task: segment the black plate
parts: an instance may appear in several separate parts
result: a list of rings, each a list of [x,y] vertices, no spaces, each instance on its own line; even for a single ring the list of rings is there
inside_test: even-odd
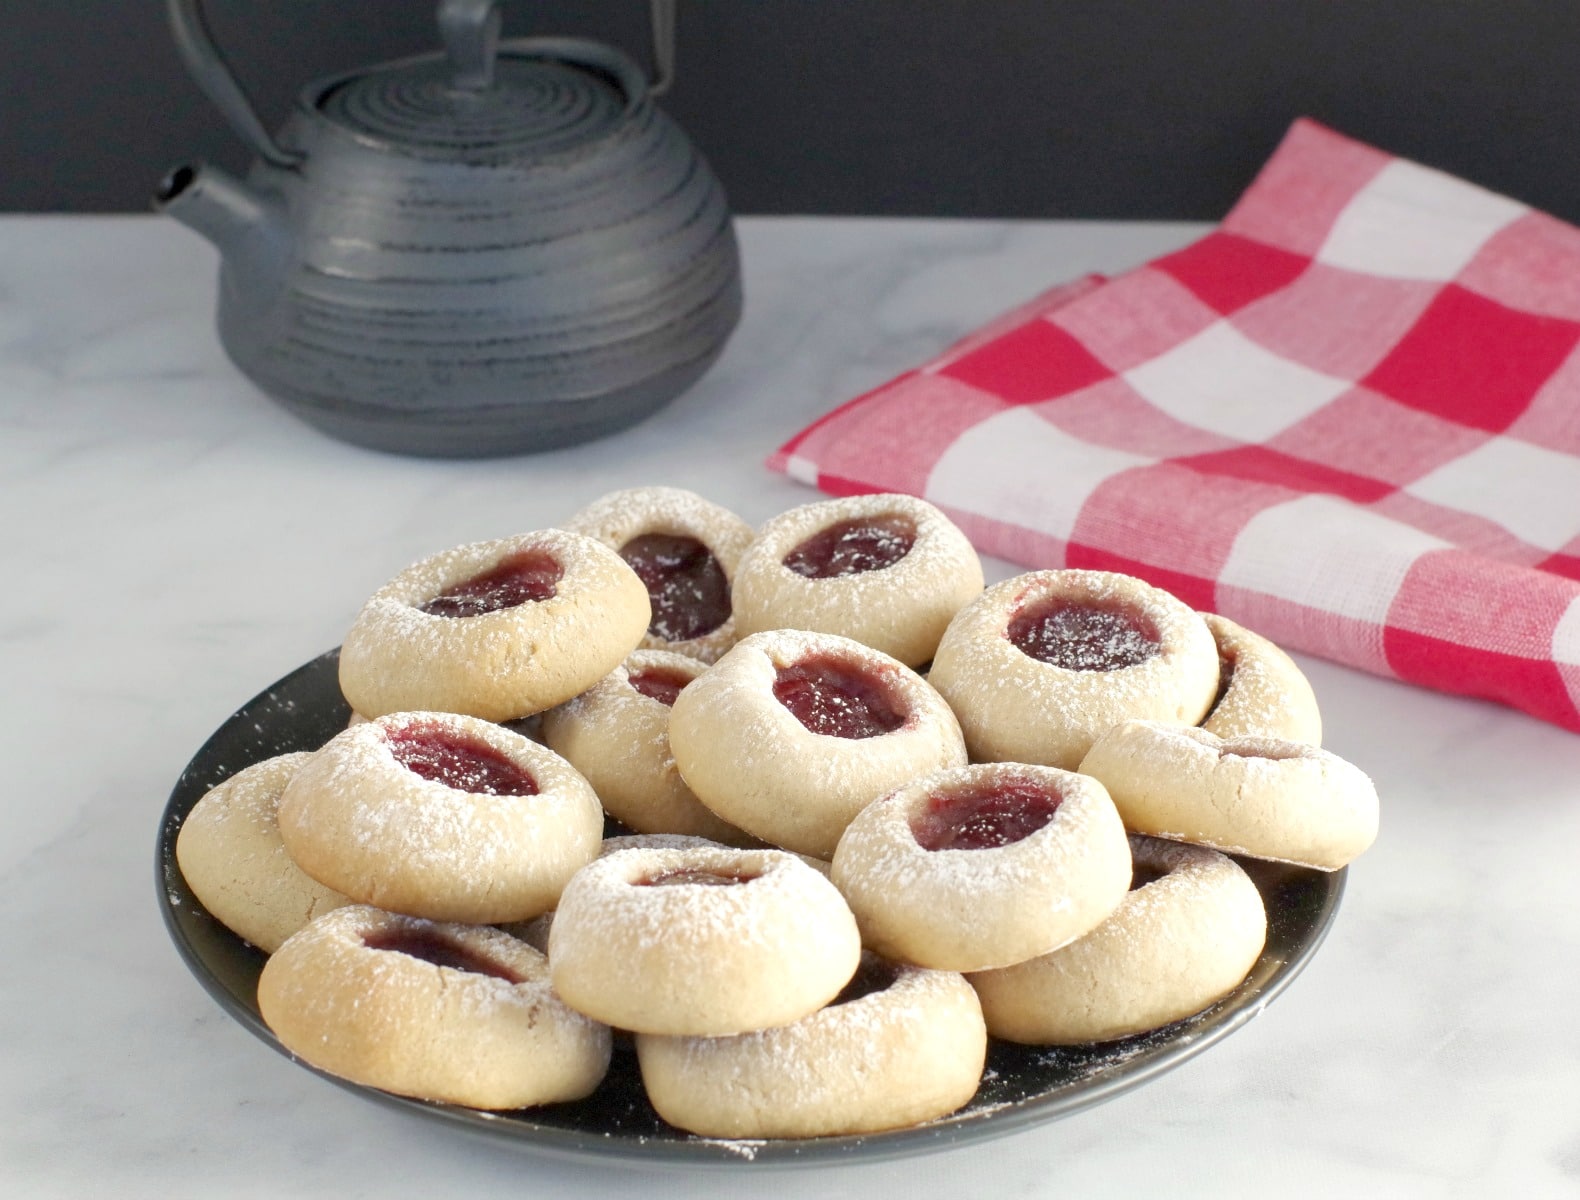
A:
[[[634,1054],[618,1043],[609,1075],[594,1095],[580,1102],[499,1114],[413,1100],[324,1076],[357,1093],[405,1111],[538,1152],[609,1164],[702,1166],[712,1164],[817,1164],[898,1157],[1014,1132],[1091,1107],[1171,1070],[1248,1022],[1291,982],[1317,949],[1336,915],[1346,875],[1240,859],[1263,895],[1269,915],[1267,946],[1246,980],[1234,993],[1201,1014],[1137,1038],[1075,1048],[1027,1047],[992,1041],[982,1085],[972,1103],[950,1116],[913,1128],[873,1135],[773,1141],[725,1141],[692,1137],[662,1122],[645,1099]],[[275,755],[317,748],[345,726],[349,713],[337,684],[337,651],[305,664],[255,698],[221,726],[186,767],[172,792],[159,832],[156,868],[161,910],[173,942],[193,974],[230,1015],[274,1049],[287,1054],[261,1020],[256,1006],[256,981],[266,956],[222,927],[195,899],[175,863],[174,844],[183,819],[205,792],[247,765]]]

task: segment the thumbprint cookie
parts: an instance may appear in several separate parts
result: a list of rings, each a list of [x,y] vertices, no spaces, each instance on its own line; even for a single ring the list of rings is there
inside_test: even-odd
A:
[[[1224,851],[1329,870],[1341,869],[1375,841],[1379,822],[1378,796],[1370,778],[1339,756],[1308,744],[1258,736],[1220,738],[1205,730],[1132,720],[1114,728],[1093,744],[1080,769],[1103,782],[1130,830],[1208,846]]]
[[[603,811],[590,785],[557,754],[512,731],[476,718],[440,713],[402,713],[381,717],[336,734],[291,780],[278,806],[280,832],[290,856],[314,879],[364,904],[433,920],[481,923],[522,921],[551,908],[572,874],[597,855],[603,831]]]
[[[1170,594],[1129,576],[1097,571],[1065,570],[1027,573],[991,587],[954,619],[941,641],[928,678],[957,713],[973,760],[1028,762],[1074,770],[1097,737],[1120,721],[1137,718],[1197,724],[1206,714],[1218,689],[1218,657],[1212,636],[1200,616]]]
[[[1322,724],[1317,702],[1309,682],[1290,656],[1270,641],[1221,616],[1204,613],[1204,618],[1215,640],[1220,663],[1218,696],[1200,727],[1221,737],[1261,735],[1318,745],[1322,738]]]
[[[592,784],[609,816],[636,832],[686,834],[732,844],[745,844],[753,839],[706,808],[683,782],[670,750],[668,732],[672,706],[682,690],[708,667],[703,661],[662,650],[637,650],[604,679],[579,696],[543,715],[544,742],[573,765]]]
[[[604,1023],[630,1031],[682,1035],[717,1036],[788,1024],[831,1002],[855,973],[860,957],[859,933],[849,909],[832,883],[795,856],[781,851],[695,847],[680,849],[626,849],[600,858],[576,874],[563,893],[550,930],[549,953],[555,990],[569,1005]]]
[[[833,858],[832,879],[854,910],[865,944],[887,956],[938,969],[969,971],[1009,965],[1048,952],[1083,935],[1107,917],[1124,896],[1132,871],[1124,827],[1106,791],[1098,781],[1072,772],[1022,764],[982,764],[927,775],[866,807],[847,827]]]
[[[567,1007],[552,992],[546,957],[522,941],[490,927],[431,923],[358,905],[341,908],[314,921],[291,938],[267,962],[258,981],[258,1005],[264,1021],[292,1054],[329,1074],[396,1094],[490,1110],[505,1110],[582,1098],[593,1091],[606,1073],[611,1053],[611,1031]]]
[[[304,752],[278,756],[247,767],[206,793],[193,808],[182,825],[176,841],[176,861],[192,892],[211,914],[233,932],[269,954],[313,917],[350,903],[345,897],[306,875],[288,855],[280,835],[277,814],[280,798],[290,780],[312,756]]]
[[[612,670],[644,638],[651,610],[643,582],[611,549],[588,537],[552,529],[500,540],[463,545],[410,566],[373,594],[357,617],[340,650],[340,687],[353,710],[369,718],[402,711],[447,711],[501,721],[526,717],[572,698]]]
[[[950,619],[983,590],[983,576],[979,556],[961,531],[932,504],[904,494],[876,494],[818,502],[793,509],[765,523],[739,563],[733,598],[741,636],[787,627],[847,636],[916,668],[930,660]]]
[[[966,753],[956,717],[928,682],[896,660],[855,641],[830,634],[782,630],[748,636],[680,693],[671,712],[669,743],[682,777],[700,801],[723,819],[777,847],[828,859],[849,821],[870,801],[924,773],[966,763]]]
[[[637,1035],[636,1046],[644,1087],[657,1112],[669,1123],[702,1136],[725,1138],[792,1138],[856,1134],[898,1128],[949,1114],[968,1102],[977,1091],[985,1060],[987,1038],[978,1000],[961,975],[889,962],[867,953],[854,979],[829,1005],[789,1025],[728,1037],[708,1038]]]
[[[650,596],[651,620],[640,648],[670,650],[712,663],[737,639],[731,592],[738,561],[755,534],[751,525],[732,512],[686,489],[651,486],[620,490],[601,497],[569,519],[563,528],[593,537],[616,552],[637,574]]]
[[[969,976],[982,1000],[990,1032],[1000,1038],[1030,1044],[1069,1044],[1104,1041],[1146,1032],[1197,1013],[1236,989],[1257,961],[1266,940],[1266,914],[1259,891],[1244,870],[1229,857],[1206,848],[1132,835],[1130,839],[1134,873],[1128,892],[1112,915],[1084,937],[1054,952],[1017,965]]]

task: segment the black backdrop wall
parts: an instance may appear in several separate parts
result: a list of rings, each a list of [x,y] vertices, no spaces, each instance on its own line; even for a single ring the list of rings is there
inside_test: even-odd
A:
[[[706,151],[738,211],[1012,216],[1213,218],[1221,215],[1295,116],[1310,115],[1350,134],[1580,221],[1580,4],[1547,0],[681,0],[677,85],[663,103]],[[191,158],[244,167],[242,149],[179,66],[156,0],[0,0],[0,210],[142,210],[164,169]],[[213,27],[270,124],[279,122],[301,83],[328,72],[436,48],[432,0],[210,0]],[[504,0],[506,35],[571,33],[607,39],[646,59],[648,6],[640,0]]]

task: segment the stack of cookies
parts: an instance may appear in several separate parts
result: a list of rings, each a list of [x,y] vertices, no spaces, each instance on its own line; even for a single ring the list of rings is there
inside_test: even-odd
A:
[[[495,1110],[581,1098],[600,1084],[616,1030],[634,1034],[644,1085],[661,1117],[709,1137],[803,1137],[891,1129],[954,1112],[976,1092],[990,1036],[1041,1045],[1126,1038],[1195,1014],[1235,990],[1262,953],[1267,924],[1260,893],[1230,854],[1338,870],[1376,837],[1377,794],[1361,771],[1320,748],[1320,716],[1309,685],[1289,657],[1260,637],[1129,576],[1079,570],[1031,572],[984,590],[981,564],[964,535],[938,509],[907,495],[870,495],[808,504],[754,528],[691,492],[655,487],[610,494],[555,529],[458,547],[407,568],[372,596],[344,640],[339,669],[351,724],[321,749],[250,766],[202,798],[180,831],[176,856],[195,895],[234,932],[269,953],[257,997],[264,1020],[293,1054],[340,1077],[405,1095]]]

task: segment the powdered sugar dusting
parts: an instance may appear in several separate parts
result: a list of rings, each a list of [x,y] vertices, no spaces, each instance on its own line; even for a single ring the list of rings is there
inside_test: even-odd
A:
[[[1294,661],[1274,644],[1216,613],[1202,615],[1217,644],[1220,661],[1220,691],[1202,725],[1220,736],[1262,734],[1315,744],[1321,741],[1322,722],[1315,697],[1307,680]]]
[[[1021,896],[1044,891],[1050,877],[1064,872],[1070,858],[1114,826],[1110,803],[1097,784],[1083,776],[1020,764],[986,764],[937,771],[874,803],[855,821],[835,855],[836,883],[859,869],[864,876],[881,879],[883,891],[904,895],[924,886],[941,886],[962,897]],[[1033,773],[1049,777],[1048,784],[1062,799],[1049,822],[1022,840],[998,848],[927,850],[919,844],[912,829],[931,795],[955,788],[990,785],[998,778],[1016,778]]]
[[[974,759],[990,761],[1025,761],[1075,769],[1096,737],[1124,719],[1145,718],[1194,724],[1205,715],[1217,690],[1218,662],[1214,640],[1199,616],[1175,598],[1130,577],[1101,572],[1071,570],[1031,572],[991,587],[952,622],[938,649],[929,678],[959,714]],[[1019,614],[1039,615],[1064,604],[1123,614],[1155,644],[1156,652],[1128,665],[1110,669],[1075,669],[1034,658],[1015,644],[1010,635]]]
[[[791,628],[839,634],[880,649],[913,666],[928,661],[951,617],[981,591],[983,576],[980,560],[964,534],[935,507],[913,496],[878,493],[817,502],[787,511],[766,523],[741,559],[734,584],[734,604],[742,633]],[[879,520],[907,523],[915,538],[909,549],[887,565],[824,577],[808,577],[785,562],[799,547],[826,531],[849,523],[864,524]],[[883,557],[898,548],[903,538],[888,547]]]
[[[1158,654],[1161,649],[1155,637],[1128,613],[1079,604],[1062,604],[1049,609],[1017,614],[1006,634],[1014,645],[1028,656],[1072,671],[1112,671],[1134,666]]]
[[[568,909],[579,939],[589,937],[601,943],[618,931],[647,948],[668,944],[681,954],[729,944],[760,947],[770,945],[785,932],[776,925],[785,909],[809,904],[829,908],[832,889],[823,877],[786,851],[739,851],[706,843],[682,846],[623,846],[603,855],[574,878],[560,901],[561,920]],[[754,873],[748,882],[734,887],[678,886],[655,889],[636,886],[644,878],[682,870]],[[808,911],[802,932],[815,939],[823,934],[815,917]],[[831,900],[842,910],[843,903],[835,892]],[[564,952],[561,942],[555,942],[555,957]]]
[[[321,881],[365,902],[424,915],[506,907],[519,911],[496,914],[492,919],[523,919],[546,907],[565,879],[596,853],[602,821],[601,806],[585,781],[551,751],[497,725],[456,714],[395,714],[343,731],[296,775],[281,802],[281,832],[293,856]],[[537,795],[519,796],[466,792],[416,775],[395,761],[385,735],[411,722],[444,724],[480,741],[517,764],[539,782]]]
[[[702,802],[728,821],[767,841],[826,858],[851,818],[871,800],[929,770],[965,763],[965,748],[954,713],[928,683],[900,663],[854,641],[833,635],[781,630],[750,636],[682,692],[672,713],[669,731],[672,750],[683,777]],[[860,672],[882,681],[906,716],[905,723],[891,732],[858,739],[826,736],[809,731],[773,694],[778,669],[821,656],[852,663]]]
[[[936,556],[966,564],[976,563],[980,578],[980,564],[956,526],[936,506],[904,493],[872,493],[812,502],[789,510],[764,523],[748,553],[751,570],[797,578],[813,586],[838,580],[839,591],[853,593],[891,586],[893,576],[926,568],[917,561]],[[852,569],[822,576],[811,572],[808,567],[787,561],[799,547],[830,530],[835,532]]]

